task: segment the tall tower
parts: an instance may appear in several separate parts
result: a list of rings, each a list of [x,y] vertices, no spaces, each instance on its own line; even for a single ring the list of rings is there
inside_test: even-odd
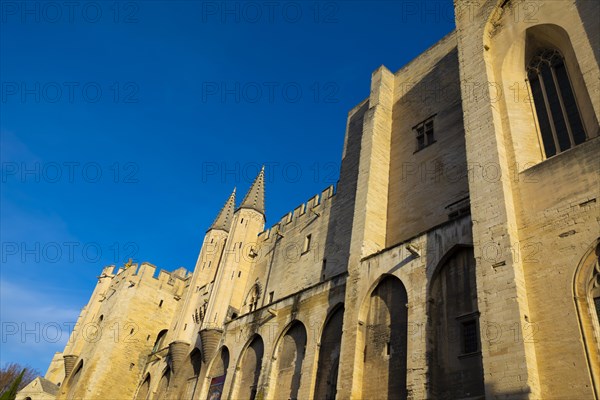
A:
[[[72,332],[69,340],[63,352],[65,375],[64,381],[68,378],[73,369],[83,347],[87,342],[82,331],[85,327],[96,326],[94,319],[98,312],[105,297],[105,294],[111,283],[111,271],[115,276],[119,268],[116,266],[112,267],[107,267],[103,269],[102,273],[98,278],[98,282],[89,301],[83,309],[79,316],[75,326]]]
[[[231,226],[235,209],[235,202],[236,190],[234,189],[209,229],[207,230],[188,289],[181,312],[175,322],[173,340],[170,345],[174,370],[179,365],[188,352],[189,345],[195,341],[200,323],[204,315],[210,284],[214,281],[225,247]]]
[[[265,222],[264,181],[264,167],[263,167],[239,207],[234,213],[231,227],[221,262],[219,266],[200,333],[201,337],[204,357],[211,357],[225,322],[239,314],[250,269],[254,263],[252,253],[256,250],[258,234],[264,230]]]

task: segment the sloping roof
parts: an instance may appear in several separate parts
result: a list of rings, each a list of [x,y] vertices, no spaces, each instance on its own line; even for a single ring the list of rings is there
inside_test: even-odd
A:
[[[235,200],[236,190],[235,187],[232,193],[227,201],[217,216],[215,220],[209,229],[219,229],[228,232],[230,228],[233,215],[235,208]]]
[[[44,392],[56,395],[56,393],[57,395],[60,387],[50,381],[42,377],[38,377]]]
[[[24,394],[28,395],[38,393],[46,393],[54,396],[58,394],[59,390],[59,386],[44,378],[40,376],[38,376],[20,391],[19,390],[19,394]]]
[[[256,210],[264,215],[265,213],[264,188],[264,165],[259,174],[254,181],[252,185],[239,208],[248,208]]]

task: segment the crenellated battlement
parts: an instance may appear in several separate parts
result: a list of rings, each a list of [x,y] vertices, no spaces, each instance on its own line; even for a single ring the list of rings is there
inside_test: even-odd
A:
[[[120,283],[126,280],[129,285],[142,285],[157,286],[163,288],[172,286],[175,292],[180,292],[180,288],[185,287],[192,274],[182,267],[170,272],[159,268],[148,262],[143,262],[140,264],[129,262],[120,267],[112,265],[103,268],[102,272],[99,278],[111,278],[110,289],[117,290]]]
[[[320,193],[318,193],[312,197],[306,202],[301,204],[286,214],[276,223],[269,228],[260,233],[258,237],[260,241],[265,241],[270,239],[272,234],[284,231],[286,226],[290,225],[294,226],[299,223],[303,222],[306,218],[320,216],[319,211],[330,205],[330,199],[336,194],[334,185],[330,185]]]

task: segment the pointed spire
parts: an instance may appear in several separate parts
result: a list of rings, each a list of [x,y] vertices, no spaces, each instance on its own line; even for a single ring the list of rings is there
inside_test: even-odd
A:
[[[233,215],[235,208],[235,203],[236,187],[234,190],[214,221],[209,230],[214,229],[218,229],[223,230],[229,232]]]
[[[253,209],[265,215],[264,190],[264,165],[260,172],[254,181],[252,185],[239,208],[248,208]]]

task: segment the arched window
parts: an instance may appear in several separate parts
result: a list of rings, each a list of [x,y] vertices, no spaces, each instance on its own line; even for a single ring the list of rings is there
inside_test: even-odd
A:
[[[298,393],[301,385],[302,369],[304,359],[307,340],[307,334],[304,325],[298,321],[294,321],[279,342],[276,355],[277,361],[276,373],[275,394],[274,398],[277,399],[283,398],[293,400],[298,399]]]
[[[158,386],[155,398],[158,399],[162,399],[166,398],[166,396],[170,381],[171,377],[171,372],[169,368],[167,368],[167,369],[161,378],[161,379]]]
[[[198,378],[201,369],[202,359],[200,351],[196,347],[190,354],[186,362],[185,366],[185,370],[183,374],[186,379],[185,398],[188,399],[192,399],[195,397],[195,393],[197,389]]]
[[[474,398],[485,394],[483,374],[483,368],[479,330],[479,316],[477,298],[476,273],[476,264],[472,247],[461,247],[452,252],[433,275],[428,303],[429,307],[430,361],[429,369],[430,379],[429,385],[432,398]]]
[[[245,350],[238,366],[238,371],[235,380],[235,398],[254,400],[257,396],[258,388],[258,384],[260,376],[264,352],[264,344],[262,338],[257,334],[252,340],[250,344]]]
[[[367,300],[368,304],[368,311],[366,317],[366,323],[362,325],[364,340],[362,375],[362,399],[377,399],[381,398],[394,399],[406,399],[408,395],[407,386],[407,368],[408,312],[407,307],[408,299],[406,290],[403,284],[396,276],[385,276],[373,290]]]
[[[136,396],[136,400],[147,400],[149,394],[150,388],[150,384],[151,380],[150,374],[148,374],[140,387]]]
[[[600,239],[599,237],[580,262],[575,275],[574,286],[575,302],[578,314],[581,333],[582,333],[584,346],[589,367],[596,393],[600,393]]]
[[[77,389],[77,385],[81,377],[83,366],[83,360],[79,362],[79,363],[75,369],[69,380],[68,386],[68,390],[69,392],[67,396],[68,399],[72,399],[77,398],[77,393],[75,392]]]
[[[314,399],[332,400],[336,398],[336,394],[339,362],[342,333],[344,308],[343,306],[339,306],[331,314],[327,320],[322,333],[319,351],[317,378],[315,388]]]
[[[587,137],[563,55],[557,49],[546,48],[534,55],[527,65],[527,76],[530,86],[538,122],[542,144],[546,157],[551,157],[586,141]]]
[[[161,331],[160,331],[153,347],[152,353],[154,353],[162,349],[163,343],[166,337],[166,335],[168,331],[169,330],[165,329]]]
[[[247,295],[245,305],[249,306],[248,307],[248,311],[251,312],[255,311],[258,307],[259,300],[261,296],[261,291],[262,293],[261,287],[259,283],[255,283],[252,287]]]
[[[229,367],[229,351],[227,347],[223,346],[212,363],[207,378],[209,383],[208,394],[208,399],[220,399],[222,394],[224,385],[227,375],[227,371]]]

